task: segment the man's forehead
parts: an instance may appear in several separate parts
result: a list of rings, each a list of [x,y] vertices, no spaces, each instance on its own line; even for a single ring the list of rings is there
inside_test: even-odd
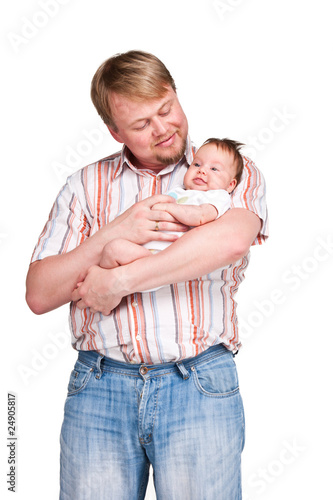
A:
[[[121,107],[134,108],[140,109],[141,108],[158,108],[159,106],[163,106],[166,102],[176,98],[176,94],[170,86],[161,95],[154,98],[148,98],[144,96],[137,95],[131,96],[124,95],[120,93],[112,92],[109,96],[109,102],[112,109]]]
[[[178,97],[171,87],[162,96],[152,99],[147,99],[136,97],[130,97],[117,93],[110,94],[109,99],[109,104],[113,115],[116,119],[120,117],[124,119],[127,117],[131,124],[144,119],[148,118],[153,114],[158,112],[166,106],[172,103]]]

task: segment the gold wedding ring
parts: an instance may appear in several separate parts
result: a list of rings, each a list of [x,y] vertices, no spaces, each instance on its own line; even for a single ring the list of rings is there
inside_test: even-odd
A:
[[[155,231],[159,231],[159,224],[158,226],[159,222],[157,221],[155,221]]]

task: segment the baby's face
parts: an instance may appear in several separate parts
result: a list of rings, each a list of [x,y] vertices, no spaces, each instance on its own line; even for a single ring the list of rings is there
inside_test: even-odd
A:
[[[186,189],[200,190],[203,191],[221,189],[226,189],[230,194],[236,185],[234,159],[232,154],[219,148],[214,144],[208,144],[200,147],[195,156],[184,177],[184,184]]]

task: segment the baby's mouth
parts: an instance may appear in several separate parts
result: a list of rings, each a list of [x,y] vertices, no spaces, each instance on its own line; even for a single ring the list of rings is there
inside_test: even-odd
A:
[[[201,177],[197,177],[193,179],[193,182],[198,185],[204,185],[208,183],[203,179]]]

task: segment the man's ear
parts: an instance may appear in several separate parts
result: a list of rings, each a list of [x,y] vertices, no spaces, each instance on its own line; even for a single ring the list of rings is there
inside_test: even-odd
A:
[[[107,125],[107,127],[112,136],[117,142],[122,143],[124,142],[120,135],[115,131],[110,127],[112,126]]]

